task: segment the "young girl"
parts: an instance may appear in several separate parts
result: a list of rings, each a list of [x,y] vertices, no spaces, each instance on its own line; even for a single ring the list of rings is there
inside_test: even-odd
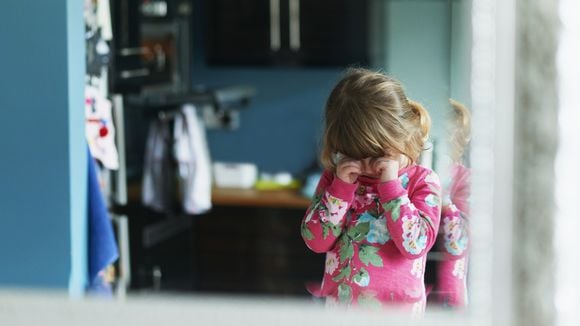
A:
[[[438,296],[438,301],[446,307],[464,307],[467,303],[467,288],[466,283],[468,260],[469,228],[468,219],[469,214],[470,172],[463,162],[464,154],[471,138],[470,129],[470,114],[468,109],[458,101],[450,100],[452,111],[450,119],[450,134],[449,139],[451,151],[450,180],[445,190],[442,210],[440,230],[440,237],[437,245],[444,254],[444,259],[438,265],[436,292]]]
[[[309,290],[316,296],[326,297],[327,303],[338,302],[354,306],[400,306],[421,313],[425,306],[424,269],[427,255],[437,236],[440,213],[440,184],[437,176],[433,171],[415,164],[430,129],[430,117],[423,107],[407,98],[399,82],[382,74],[361,69],[347,71],[346,75],[333,89],[326,103],[325,122],[321,160],[325,168],[316,190],[315,197],[302,222],[301,232],[306,245],[316,253],[326,253],[326,263],[322,284]]]

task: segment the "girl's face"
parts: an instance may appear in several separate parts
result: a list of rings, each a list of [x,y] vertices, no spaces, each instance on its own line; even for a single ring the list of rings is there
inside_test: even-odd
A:
[[[378,159],[381,159],[378,157],[370,157],[360,160],[359,160],[361,168],[361,175],[371,178],[380,178],[381,174],[381,170],[377,171],[376,168],[376,163]]]

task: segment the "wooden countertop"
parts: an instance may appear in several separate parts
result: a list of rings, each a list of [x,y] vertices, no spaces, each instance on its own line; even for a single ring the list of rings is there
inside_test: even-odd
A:
[[[261,191],[253,189],[248,189],[220,188],[214,187],[212,193],[212,202],[214,205],[231,206],[245,206],[262,207],[285,208],[302,208],[306,209],[310,204],[311,201],[294,190],[281,190]]]
[[[275,190],[263,191],[251,189],[221,188],[215,187],[212,190],[212,204],[218,206],[236,206],[259,207],[284,208],[289,208],[306,209],[310,204],[311,200],[303,196],[295,190]],[[141,202],[141,185],[133,183],[128,185],[128,193],[130,201]]]

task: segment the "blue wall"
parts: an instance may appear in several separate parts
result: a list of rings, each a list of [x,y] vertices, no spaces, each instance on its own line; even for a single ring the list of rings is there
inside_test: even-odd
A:
[[[240,111],[240,128],[234,131],[208,130],[208,141],[213,161],[252,162],[257,164],[260,171],[267,172],[289,171],[293,173],[298,173],[307,168],[317,160],[322,123],[322,117],[325,101],[331,89],[341,76],[342,69],[314,69],[259,67],[247,67],[231,68],[209,67],[205,64],[203,24],[203,1],[193,0],[198,9],[194,10],[192,84],[202,84],[211,87],[238,85],[246,85],[254,87],[257,92],[248,107]]]
[[[0,259],[2,266],[0,270],[0,285],[70,289],[73,294],[80,293],[86,280],[86,151],[84,133],[83,89],[84,81],[84,54],[82,1],[70,0],[37,1],[29,0],[3,0],[0,6],[0,38],[3,43],[0,59],[2,73],[0,79],[0,107],[3,122],[0,131],[0,147],[3,151],[0,167]]]
[[[340,70],[313,70],[253,69],[218,69],[202,68],[195,71],[194,75],[195,81],[209,85],[233,85],[237,84],[250,85],[256,88],[257,92],[249,107],[240,111],[241,121],[240,129],[232,131],[209,130],[208,141],[213,159],[223,161],[245,161],[256,162],[261,171],[275,172],[284,170],[297,173],[306,168],[317,159],[322,122],[322,116],[325,100],[334,84],[340,76]]]
[[[214,68],[203,65],[203,36],[199,32],[199,24],[194,32],[194,55],[193,82],[211,86],[244,84],[253,86],[259,91],[249,108],[241,112],[241,128],[236,131],[208,131],[208,140],[214,160],[257,162],[260,169],[268,171],[287,170],[291,172],[299,172],[316,160],[322,126],[322,116],[324,103],[332,87],[340,77],[341,69],[291,69],[269,68]],[[373,17],[381,17],[384,21],[375,21],[373,38],[382,37],[383,49],[374,49],[375,66],[381,68],[403,82],[410,97],[425,104],[432,114],[434,124],[433,133],[435,138],[439,138],[443,117],[443,111],[449,97],[450,73],[450,26],[451,8],[448,1],[391,1],[377,0],[374,4],[382,13]]]
[[[450,5],[447,1],[390,1],[388,7],[388,35],[387,70],[404,84],[408,96],[424,105],[429,111],[433,122],[432,137],[438,140],[443,130],[444,114],[448,101],[450,89]]]
[[[388,6],[388,37],[389,47],[387,53],[387,66],[390,73],[402,81],[409,97],[423,104],[430,114],[432,121],[430,137],[434,144],[433,168],[441,173],[441,167],[447,165],[444,161],[446,149],[445,116],[449,106],[451,71],[451,1],[389,1]]]
[[[471,48],[472,42],[471,35],[472,31],[470,14],[471,10],[471,0],[452,1],[451,38],[451,67],[450,84],[451,98],[459,101],[471,108],[470,82],[471,76]]]

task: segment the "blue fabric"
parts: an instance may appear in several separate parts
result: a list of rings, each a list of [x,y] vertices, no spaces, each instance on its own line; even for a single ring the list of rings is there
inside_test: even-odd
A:
[[[98,277],[98,273],[117,260],[119,253],[110,217],[101,190],[98,180],[96,163],[89,151],[88,168],[88,205],[89,227],[89,282],[91,287],[102,282]]]

